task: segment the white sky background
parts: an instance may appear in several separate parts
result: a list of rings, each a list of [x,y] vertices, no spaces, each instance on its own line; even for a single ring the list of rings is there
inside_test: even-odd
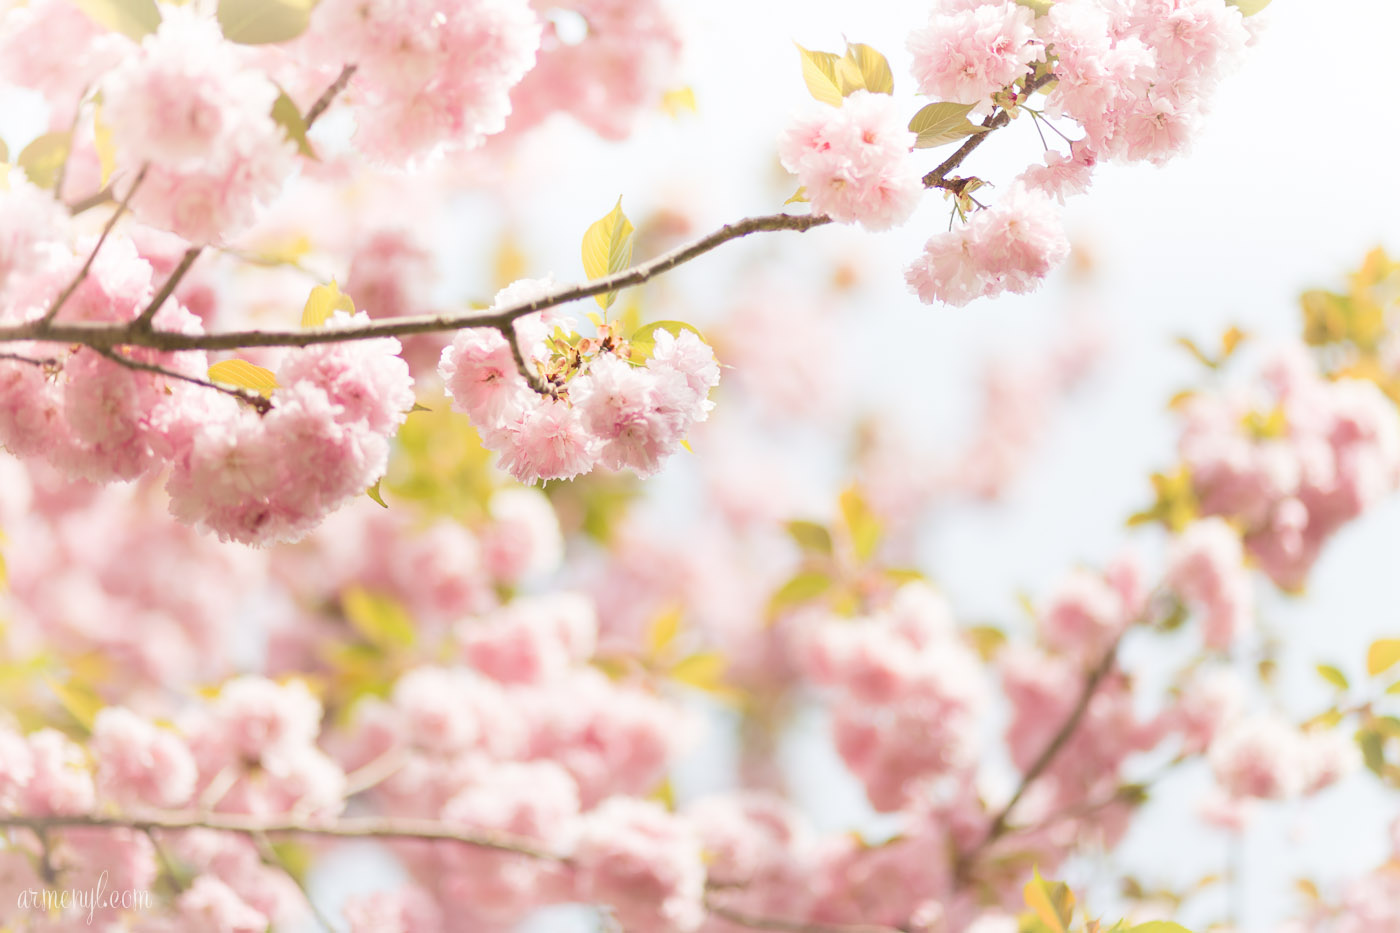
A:
[[[1233,322],[1260,336],[1290,337],[1299,331],[1296,296],[1304,287],[1333,287],[1376,244],[1400,252],[1400,197],[1396,185],[1400,134],[1393,96],[1400,4],[1387,0],[1274,0],[1263,39],[1224,87],[1191,154],[1166,167],[1102,168],[1089,195],[1070,202],[1068,221],[1073,239],[1090,247],[1101,271],[1095,299],[1112,325],[1114,344],[1099,374],[1064,415],[1035,469],[999,508],[944,512],[931,532],[925,561],[964,617],[1013,620],[1016,590],[1041,593],[1074,562],[1102,562],[1128,541],[1121,520],[1149,500],[1148,473],[1170,463],[1174,436],[1163,402],[1197,375],[1197,368],[1170,340],[1185,332],[1209,342]],[[522,152],[514,180],[532,191],[517,216],[529,254],[564,280],[578,277],[578,236],[623,193],[632,217],[665,202],[690,201],[699,231],[773,209],[773,140],[791,110],[808,102],[792,40],[812,48],[839,49],[843,37],[873,45],[892,59],[898,91],[915,111],[902,37],[928,13],[929,2],[839,3],[834,0],[706,0],[683,5],[691,27],[683,80],[695,88],[700,114],[675,122],[658,117],[630,142],[612,146],[566,126],[548,128],[549,143]],[[1060,323],[1068,292],[1058,278],[1033,296],[979,302],[961,311],[921,305],[903,286],[902,270],[929,234],[947,225],[942,199],[933,198],[907,228],[880,236],[827,228],[803,236],[848,243],[870,262],[871,300],[855,342],[870,360],[870,396],[900,397],[932,440],[966,422],[969,384],[980,356],[999,347],[1028,349]],[[1311,666],[1326,659],[1361,680],[1361,660],[1371,637],[1400,634],[1400,504],[1392,502],[1354,525],[1330,545],[1311,577],[1308,598],[1264,602],[1265,622],[1286,638],[1285,705],[1301,717],[1327,701]],[[1320,881],[1345,877],[1383,857],[1382,826],[1400,810],[1367,776],[1300,812],[1273,807],[1243,847],[1242,930],[1267,931],[1292,909],[1291,878],[1310,869]],[[1194,832],[1175,815],[1190,807],[1202,782],[1188,775],[1170,788],[1133,834],[1124,851],[1144,877],[1185,881],[1223,867],[1227,847],[1219,836]],[[989,140],[961,171],[1005,182],[1041,149],[1026,120]],[[677,276],[693,302],[730,300],[723,271],[767,248],[748,241],[726,246]],[[453,252],[477,269],[491,251],[494,228],[465,217]],[[860,817],[849,785],[813,788],[826,826]],[[8,95],[0,99],[0,128],[16,152],[33,112]],[[364,863],[356,870],[321,873],[328,902],[364,885]],[[1203,914],[1179,918],[1188,924],[1219,919],[1220,901]],[[794,752],[800,761],[825,760],[814,742]],[[1153,557],[1157,543],[1150,534],[1134,536],[1140,550]],[[573,925],[556,917],[535,929],[557,931]],[[926,387],[922,397],[908,398],[911,384]],[[926,154],[931,168],[946,150]],[[782,255],[801,255],[795,242]]]

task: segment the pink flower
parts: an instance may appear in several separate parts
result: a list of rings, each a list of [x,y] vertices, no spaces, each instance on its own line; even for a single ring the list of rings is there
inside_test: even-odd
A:
[[[1173,543],[1165,578],[1183,600],[1201,608],[1204,614],[1203,638],[1207,646],[1222,651],[1228,650],[1236,637],[1253,625],[1254,599],[1248,573],[1244,566],[1244,553],[1240,538],[1226,522],[1219,518],[1208,518],[1191,524]]]
[[[563,556],[563,541],[557,517],[546,496],[536,490],[516,488],[498,489],[492,496],[490,504],[491,521],[481,532],[484,561],[493,577],[511,583],[551,572],[559,566]]]
[[[351,933],[442,933],[444,926],[442,912],[432,896],[418,886],[407,886],[395,891],[358,895],[347,900],[343,911]]]
[[[27,736],[32,766],[32,775],[28,783],[20,811],[29,815],[73,815],[91,812],[95,803],[95,789],[87,758],[82,748],[54,729],[44,729]]]
[[[825,214],[840,222],[859,222],[870,230],[885,230],[904,222],[912,213],[923,190],[919,170],[909,154],[915,140],[891,95],[858,91],[846,98],[839,108],[820,106],[795,122],[779,140],[779,155],[784,167],[796,174],[816,214]]]
[[[1212,744],[1209,754],[1209,761],[1216,779],[1224,790],[1233,796],[1277,800],[1297,796],[1307,784],[1306,757],[1302,738],[1291,725],[1274,716],[1257,716],[1239,720],[1228,727]]]
[[[574,858],[578,873],[577,887],[582,898],[611,906],[623,928],[638,933],[684,933],[698,929],[706,916],[703,904],[705,873],[700,839],[688,821],[668,813],[655,802],[615,796],[584,816]]]
[[[106,707],[97,714],[90,745],[96,761],[98,787],[104,796],[123,804],[143,804],[160,808],[176,808],[188,802],[195,788],[196,767],[189,749],[175,733],[159,728],[123,707]]]
[[[226,883],[211,875],[205,874],[198,877],[176,900],[182,930],[192,933],[265,933],[269,924],[269,918],[245,902]]]
[[[300,680],[279,684],[259,676],[245,675],[226,681],[213,703],[211,709],[224,740],[234,754],[256,761],[268,754],[313,745],[320,730],[321,705]]]
[[[925,303],[939,301],[960,307],[977,297],[994,297],[1006,291],[1024,295],[1069,255],[1069,245],[1059,216],[1047,195],[1017,185],[992,208],[974,213],[966,225],[953,231],[935,235],[926,244],[924,254],[906,272],[906,281]]]
[[[644,478],[659,471],[665,458],[677,451],[690,420],[685,416],[694,408],[693,396],[685,378],[672,369],[637,369],[615,356],[606,354],[594,360],[586,375],[575,380],[570,393],[584,428],[601,442],[598,455],[601,465],[614,470],[630,468]]]
[[[599,440],[585,428],[578,410],[561,401],[540,399],[536,396],[522,414],[505,428],[499,464],[520,482],[531,484],[539,480],[568,479],[591,470],[598,460]]]
[[[1045,59],[1045,52],[1033,29],[1034,13],[1028,7],[1006,2],[966,3],[939,2],[926,25],[912,32],[907,46],[913,58],[913,72],[920,93],[942,100],[979,105],[1027,73],[1031,64]]]

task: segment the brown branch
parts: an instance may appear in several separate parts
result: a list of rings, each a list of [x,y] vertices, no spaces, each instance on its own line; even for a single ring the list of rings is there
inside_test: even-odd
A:
[[[133,197],[145,178],[149,167],[149,163],[143,165],[127,193],[105,225],[94,247],[76,275],[58,296],[40,321],[44,325],[51,324],[67,301],[86,278],[99,252],[116,223],[127,210]]]
[[[981,125],[983,131],[973,134],[950,156],[936,168],[923,177],[923,185],[927,188],[944,188],[948,173],[957,167],[990,136],[991,132],[1008,124],[1012,117],[1007,109],[1000,109],[984,119]],[[1028,74],[1024,92],[1027,98],[1037,90],[1056,79],[1052,72],[1038,77]]]
[[[157,330],[138,332],[127,324],[83,323],[43,325],[31,322],[0,328],[0,341],[45,340],[95,347],[138,346],[164,351],[193,350],[231,350],[253,347],[300,346],[450,331],[474,327],[501,329],[527,314],[623,288],[635,286],[709,252],[728,241],[759,232],[784,230],[805,231],[832,223],[829,217],[779,213],[745,219],[725,226],[707,236],[627,270],[602,278],[560,289],[535,299],[497,310],[460,312],[384,319],[347,327],[288,330],[254,330],[204,334],[188,334]]]
[[[310,107],[303,118],[308,130],[329,107],[333,101],[346,87],[356,71],[358,66],[352,63],[344,65],[341,71],[335,80]]]
[[[223,386],[213,382],[184,374],[147,362],[135,360],[112,348],[90,347],[94,352],[119,365],[133,370],[150,373],[190,383],[202,387],[225,393],[251,405],[261,413],[266,413],[273,405],[269,399],[253,391],[234,387]]]
[[[202,247],[191,247],[186,250],[181,259],[158,291],[136,319],[129,325],[136,330],[151,331],[154,317],[202,252]]]
[[[146,832],[205,829],[246,835],[323,837],[345,839],[391,839],[450,842],[568,864],[568,858],[539,848],[528,841],[503,834],[474,833],[447,828],[439,821],[419,819],[344,818],[335,822],[325,823],[291,820],[261,819],[249,815],[190,812],[166,812],[139,816],[115,817],[84,815],[51,815],[30,817],[8,814],[0,815],[0,827],[29,829],[41,835],[50,830],[70,827],[124,829]]]
[[[1070,713],[1050,741],[1025,772],[1012,796],[996,814],[983,838],[969,850],[958,855],[955,875],[963,879],[977,855],[997,840],[1007,831],[1011,814],[1032,785],[1041,777],[1072,738],[1082,721],[1097,690],[1114,667],[1121,638],[1121,634],[1111,645],[1086,679]]]

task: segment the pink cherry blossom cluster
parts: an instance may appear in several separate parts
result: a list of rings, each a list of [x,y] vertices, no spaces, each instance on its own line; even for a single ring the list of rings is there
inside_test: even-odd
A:
[[[315,819],[338,813],[343,803],[345,775],[314,743],[320,732],[321,706],[302,685],[280,685],[256,676],[229,680],[212,700],[182,713],[174,726],[162,726],[119,705],[102,709],[96,716],[87,750],[50,728],[22,736],[6,727],[0,731],[0,803],[7,813],[76,815],[185,809],[197,803],[207,812],[294,816]],[[305,915],[305,899],[289,877],[265,861],[247,836],[197,830],[170,835],[169,850],[196,878],[173,905],[179,928],[264,929],[269,922],[290,923]],[[135,830],[80,828],[58,830],[43,843],[29,832],[20,833],[6,852],[7,884],[26,878],[32,887],[43,887],[31,860],[42,848],[50,854],[43,860],[66,885],[85,885],[106,871],[110,887],[149,889],[161,869],[151,836]],[[122,922],[122,909],[109,905],[98,909],[105,924]],[[197,925],[230,918],[237,918],[233,927]],[[10,897],[0,910],[13,910],[16,901]]]
[[[1213,517],[1194,522],[1173,543],[1165,581],[1182,600],[1202,612],[1202,638],[1207,647],[1226,652],[1238,637],[1253,627],[1254,600],[1252,584],[1244,564],[1244,551],[1239,535],[1222,519]]]
[[[927,23],[910,35],[909,47],[919,91],[936,99],[966,103],[981,112],[1000,107],[1014,118],[1026,104],[1026,89],[1007,97],[1018,80],[1037,74],[1053,80],[1043,112],[1032,119],[1068,117],[1080,124],[1085,135],[1071,144],[1069,155],[1047,152],[1046,164],[1028,167],[993,208],[979,211],[962,228],[933,236],[907,272],[908,283],[923,301],[962,306],[976,298],[1029,291],[1069,254],[1057,211],[1048,202],[1087,191],[1093,167],[1102,159],[1163,163],[1185,149],[1218,82],[1235,64],[1250,35],[1239,9],[1221,0],[1060,0],[1038,17],[1027,5],[987,0],[939,0]]]
[[[658,328],[652,355],[640,366],[608,350],[596,353],[555,398],[533,391],[518,370],[510,343],[498,330],[470,329],[461,332],[443,353],[439,370],[456,409],[469,415],[487,447],[501,453],[501,466],[522,482],[572,478],[599,465],[612,470],[630,469],[643,478],[658,473],[667,458],[679,450],[693,424],[706,419],[712,406],[707,394],[719,382],[719,367],[710,348],[688,329],[677,336]],[[550,352],[544,341],[558,317],[533,315],[515,321],[514,330],[527,365],[547,362]],[[548,291],[547,282],[521,281],[497,294],[495,307],[504,307]]]
[[[39,362],[0,361],[5,400],[0,410],[0,440],[13,454],[43,458],[71,476],[102,482],[132,479],[172,467],[168,485],[172,512],[180,519],[217,532],[222,538],[260,544],[302,536],[327,514],[372,486],[387,466],[389,440],[414,402],[411,380],[395,339],[312,346],[287,352],[280,367],[278,389],[265,415],[232,397],[172,376],[136,370],[87,348],[56,348],[45,344],[17,345],[17,354]],[[151,268],[128,239],[111,238],[62,309],[67,321],[121,322],[136,319],[156,292]],[[40,259],[6,283],[0,317],[15,323],[43,317],[58,294],[75,278],[83,260],[63,244],[53,242],[26,247]],[[208,367],[204,352],[168,353],[136,349],[129,359],[202,381]],[[203,332],[199,320],[173,299],[157,311],[155,327],[188,335]],[[352,318],[339,311],[328,327],[351,323]]]
[[[117,167],[123,174],[124,186],[132,185],[144,167],[146,174],[131,203],[134,211],[143,221],[198,243],[224,243],[251,224],[260,209],[279,195],[286,180],[296,167],[296,145],[271,114],[280,90],[256,65],[251,49],[225,41],[216,23],[185,6],[167,9],[158,31],[144,40],[138,53],[126,57],[101,80],[102,121],[110,126]]]
[[[880,810],[898,810],[927,782],[948,775],[965,775],[978,761],[980,721],[986,701],[986,686],[977,676],[980,665],[975,655],[960,639],[947,604],[935,591],[923,584],[908,584],[896,594],[886,613],[857,621],[833,620],[821,623],[806,640],[804,666],[811,681],[831,689],[836,747],[849,768],[864,782],[871,802]]]
[[[1280,349],[1264,365],[1262,385],[1252,389],[1241,387],[1192,396],[1181,411],[1185,423],[1177,446],[1204,514],[1226,517],[1242,529],[1245,548],[1277,585],[1290,589],[1300,586],[1324,543],[1340,528],[1400,486],[1400,412],[1373,383],[1353,378],[1325,380],[1303,346]]]
[[[1286,799],[1316,792],[1336,782],[1361,766],[1361,757],[1354,742],[1347,735],[1335,730],[1302,731],[1274,714],[1241,717],[1223,728],[1210,746],[1209,760],[1215,779],[1227,795],[1238,800],[1249,798],[1268,800]]]
[[[910,154],[916,137],[907,129],[895,99],[890,95],[859,90],[844,99],[839,107],[820,106],[791,124],[779,141],[779,157],[784,167],[795,174],[815,213],[827,215],[840,222],[859,222],[869,230],[886,230],[907,221],[916,207],[923,189],[919,171]]]
[[[444,4],[435,0],[332,0],[318,5],[305,44],[328,61],[353,62],[358,66],[352,84],[352,109],[358,125],[356,144],[361,151],[398,166],[422,159],[444,149],[472,148],[503,129],[511,109],[510,92],[534,65],[542,28],[527,0],[474,0]]]
[[[537,63],[511,94],[511,130],[532,127],[554,113],[567,113],[607,139],[626,138],[643,113],[660,107],[663,93],[676,87],[678,60],[683,48],[681,34],[671,9],[659,0],[532,0],[545,22]],[[579,26],[585,31],[582,37],[574,34]]]

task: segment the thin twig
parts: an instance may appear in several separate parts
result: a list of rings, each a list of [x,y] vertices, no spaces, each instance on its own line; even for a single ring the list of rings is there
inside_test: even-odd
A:
[[[64,305],[87,276],[99,252],[116,223],[127,210],[133,197],[144,180],[149,167],[149,162],[141,168],[127,193],[103,228],[95,245],[77,274],[57,297],[40,321],[44,325],[50,324],[56,317]]]
[[[135,330],[151,330],[153,320],[156,314],[178,285],[202,251],[202,247],[189,247],[160,289],[138,316],[130,325]]]
[[[529,841],[503,834],[476,833],[448,828],[439,820],[403,818],[347,818],[325,823],[306,821],[266,819],[240,814],[216,814],[178,811],[137,816],[51,815],[29,817],[11,814],[0,815],[0,827],[26,828],[41,834],[53,829],[72,827],[170,831],[204,829],[248,835],[321,837],[345,839],[390,839],[450,842],[568,864],[567,857],[541,849]]]
[[[235,387],[223,386],[213,382],[167,369],[156,364],[135,360],[113,349],[97,347],[91,347],[93,351],[114,363],[133,370],[150,373],[182,381],[228,394],[251,405],[261,413],[271,410],[272,404],[269,399],[255,392]]]
[[[336,79],[311,106],[304,116],[304,122],[308,129],[315,123],[331,104],[336,97],[345,89],[357,69],[357,65],[352,63],[344,66]]]
[[[335,926],[313,901],[309,892],[300,879],[295,876],[278,853],[265,833],[254,832],[251,837],[264,863],[280,871],[299,888],[314,918],[327,933],[336,933]]]
[[[977,855],[1002,836],[1007,830],[1010,817],[1015,808],[1030,788],[1045,772],[1077,731],[1099,687],[1114,667],[1121,638],[1121,634],[1106,651],[1101,659],[1085,680],[1072,710],[1050,741],[1025,772],[1012,796],[996,814],[983,838],[969,850],[958,855],[956,875],[963,878]]]
[[[143,830],[150,841],[165,872],[169,876],[172,886],[177,894],[186,891],[186,886],[179,874],[173,861],[157,838],[155,829],[148,827]]]
[[[1011,118],[1010,113],[1003,108],[985,118],[981,125],[983,130],[970,136],[960,147],[941,164],[922,178],[925,188],[941,188],[949,172],[956,168],[991,135],[991,131],[998,129],[1008,124]],[[1055,76],[1048,73],[1039,77],[1028,77],[1024,90],[1027,97],[1045,85],[1055,80]]]

